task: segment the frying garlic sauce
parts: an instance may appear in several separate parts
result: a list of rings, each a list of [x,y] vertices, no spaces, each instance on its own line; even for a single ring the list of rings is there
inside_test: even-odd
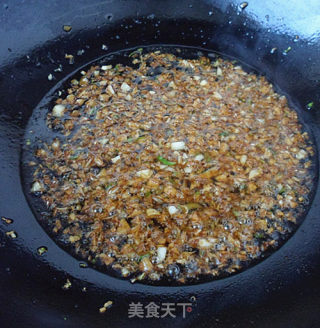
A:
[[[38,142],[31,166],[33,170],[31,193],[40,197],[51,215],[52,232],[57,240],[62,239],[82,258],[90,262],[111,268],[132,281],[141,280],[159,281],[165,278],[183,283],[203,275],[218,277],[238,271],[256,259],[263,257],[266,251],[276,249],[279,244],[291,231],[298,217],[303,214],[306,201],[311,193],[313,176],[311,172],[313,149],[307,132],[303,132],[295,111],[288,107],[286,98],[277,94],[265,78],[245,71],[233,62],[219,58],[212,60],[204,56],[196,59],[183,59],[169,53],[151,52],[145,54],[139,49],[130,55],[134,68],[120,64],[95,66],[81,72],[82,78],[72,80],[66,96],[56,100],[56,104],[49,109],[46,119],[46,128],[59,134],[49,142]]]

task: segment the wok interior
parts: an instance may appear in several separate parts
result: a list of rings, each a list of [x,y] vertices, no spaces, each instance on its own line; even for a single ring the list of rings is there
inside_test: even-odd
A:
[[[57,241],[58,245],[78,259],[83,260],[81,256],[75,252],[73,245],[67,242],[66,236],[52,232],[55,222],[51,217],[51,213],[41,200],[41,197],[36,197],[29,191],[32,184],[34,168],[28,164],[31,161],[38,161],[34,156],[38,147],[42,148],[41,143],[45,142],[51,145],[53,138],[58,137],[64,139],[63,135],[59,133],[51,131],[46,125],[46,118],[47,114],[54,107],[56,99],[66,97],[68,93],[67,90],[75,79],[81,79],[81,72],[89,70],[91,66],[100,65],[114,65],[121,64],[125,66],[133,66],[131,54],[138,50],[137,49],[121,50],[107,55],[97,61],[82,67],[61,82],[49,92],[44,99],[37,107],[34,112],[26,129],[26,133],[24,137],[24,144],[30,143],[31,147],[25,147],[22,157],[22,178],[25,195],[37,219],[48,234],[53,240]],[[189,59],[196,59],[202,56],[206,56],[213,62],[220,57],[230,60],[234,60],[234,58],[230,58],[203,48],[183,47],[176,45],[174,46],[153,46],[141,48],[144,53],[156,51],[161,51],[161,53],[170,53],[180,58]],[[308,212],[310,202],[307,202],[303,212],[296,215],[297,224],[294,224],[289,221],[290,227],[281,239],[277,240],[280,244],[275,248],[271,248],[263,252],[261,258],[249,261],[232,274],[238,273],[258,263],[271,254],[287,240],[302,222],[304,214]],[[220,274],[214,277],[204,274],[200,274],[197,278],[189,279],[183,284],[179,282],[170,280],[166,277],[156,281],[148,280],[144,279],[143,283],[154,285],[168,286],[188,284],[197,284],[229,276],[231,274]],[[100,261],[93,265],[88,260],[88,264],[92,267],[115,277],[121,278],[121,275],[111,268],[111,266],[107,267]],[[257,70],[247,64],[238,61],[244,70],[250,73],[254,73],[261,74]],[[310,171],[311,176],[316,176],[317,172],[312,172],[317,168],[315,155],[312,159],[315,162]],[[302,129],[308,131],[313,142],[311,130],[303,124]],[[315,186],[314,184],[308,197],[312,200]],[[275,86],[276,90],[280,88]],[[280,95],[283,92],[279,90]]]

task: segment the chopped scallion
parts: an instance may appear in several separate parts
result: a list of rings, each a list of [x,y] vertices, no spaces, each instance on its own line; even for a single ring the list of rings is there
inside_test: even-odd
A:
[[[175,162],[172,162],[166,159],[161,156],[158,156],[157,158],[161,163],[165,165],[172,166],[176,164]]]
[[[138,48],[138,49],[134,51],[129,54],[129,57],[132,57],[136,55],[141,55],[143,51],[143,48]]]

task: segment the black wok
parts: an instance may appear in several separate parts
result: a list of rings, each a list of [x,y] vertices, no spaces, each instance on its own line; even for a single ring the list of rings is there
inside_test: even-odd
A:
[[[252,0],[247,5],[239,1],[127,0],[118,1],[78,0],[27,1],[9,0],[0,7],[0,216],[13,219],[13,224],[0,223],[0,327],[137,327],[143,324],[153,327],[317,327],[320,323],[320,218],[319,209],[320,191],[317,187],[307,215],[298,230],[279,250],[260,263],[243,272],[224,279],[187,286],[153,286],[130,282],[109,276],[92,268],[79,268],[79,261],[57,246],[49,237],[36,220],[23,192],[20,161],[23,144],[21,143],[28,119],[39,102],[57,82],[86,63],[113,51],[142,45],[163,44],[189,46],[217,51],[241,60],[264,74],[286,94],[313,136],[317,148],[319,143],[320,69],[320,22],[317,15],[320,11],[320,1],[278,1],[264,2]],[[167,317],[156,319],[127,318],[130,302],[146,304],[151,303],[191,303],[190,310],[183,319],[182,307],[177,308],[176,318]],[[102,315],[98,309],[109,300],[113,301],[113,306]],[[40,256],[37,250],[41,246],[47,246],[48,252]],[[13,239],[5,233],[14,230],[18,237]],[[65,54],[74,55],[74,63],[70,64]],[[63,30],[63,25],[71,25],[72,29],[69,33]],[[69,288],[62,288],[68,280],[72,283]],[[62,64],[62,72],[54,71]],[[54,79],[47,79],[50,73]]]

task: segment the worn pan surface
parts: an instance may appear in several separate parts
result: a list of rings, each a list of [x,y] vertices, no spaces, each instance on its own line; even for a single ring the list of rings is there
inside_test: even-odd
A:
[[[23,192],[20,166],[22,139],[28,119],[39,102],[57,82],[81,66],[109,52],[142,45],[159,44],[174,44],[214,50],[238,58],[263,73],[287,95],[314,137],[317,148],[319,143],[320,57],[320,4],[318,0],[289,2],[284,1],[264,2],[253,0],[246,4],[236,1],[131,0],[123,1],[74,0],[30,1],[10,0],[0,6],[0,215],[15,220],[10,226],[0,221],[0,327],[135,327],[145,323],[150,327],[316,327],[320,325],[320,193],[318,186],[306,218],[294,235],[275,253],[254,267],[225,279],[188,286],[151,286],[120,280],[90,268],[80,268],[78,261],[56,245],[47,235],[36,220]],[[146,304],[153,302],[164,307],[164,303],[174,303],[176,318],[168,316],[157,319],[127,318],[130,302]],[[110,299],[114,304],[104,315],[99,314],[99,308]],[[176,303],[191,303],[189,311],[183,319],[182,307]],[[47,246],[48,252],[41,256],[36,252],[39,246]],[[70,65],[64,54],[74,54],[75,63]],[[13,229],[18,237],[13,239],[5,234]],[[72,30],[68,33],[63,30],[63,25],[72,25]],[[72,287],[62,289],[68,278]],[[60,64],[63,72],[55,71]],[[53,80],[48,80],[48,74],[53,74]]]

